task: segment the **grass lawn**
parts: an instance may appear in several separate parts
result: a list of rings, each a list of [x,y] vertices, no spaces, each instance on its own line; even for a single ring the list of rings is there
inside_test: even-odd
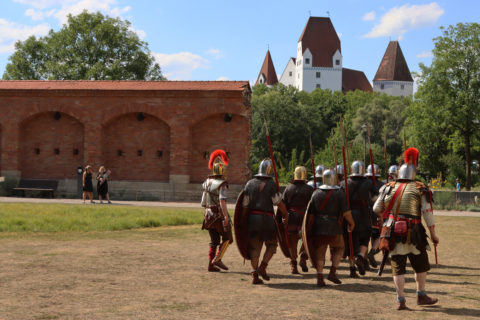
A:
[[[0,232],[58,232],[81,231],[113,231],[142,228],[199,224],[203,219],[202,209],[181,208],[149,207],[107,205],[100,206],[92,205],[42,204],[18,203],[1,203],[0,208]]]

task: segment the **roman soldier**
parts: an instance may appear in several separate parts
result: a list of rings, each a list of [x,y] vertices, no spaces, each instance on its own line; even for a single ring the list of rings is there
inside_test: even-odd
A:
[[[398,166],[396,165],[391,165],[388,170],[388,173],[387,182],[396,180],[398,175]]]
[[[342,234],[342,222],[344,218],[348,225],[348,230],[352,231],[355,225],[350,212],[347,208],[345,192],[337,185],[335,170],[325,170],[323,173],[323,184],[314,192],[308,207],[307,216],[304,223],[304,239],[311,259],[317,271],[317,286],[322,287],[326,285],[323,278],[323,269],[327,247],[330,247],[332,265],[327,279],[336,284],[342,284],[335,273],[337,269],[345,247],[344,240]]]
[[[311,176],[311,180],[308,183],[309,186],[315,189],[319,187],[321,184],[320,180],[321,181],[325,167],[322,165],[317,165],[315,168],[315,177],[317,181],[317,185],[318,186],[314,187],[314,183],[313,176]]]
[[[430,237],[435,245],[439,243],[439,239],[435,231],[432,202],[432,195],[427,186],[415,179],[417,169],[418,149],[410,148],[405,151],[405,163],[400,167],[397,180],[386,184],[374,205],[374,211],[378,214],[384,214],[387,219],[382,230],[381,239],[388,236],[383,230],[390,230],[394,246],[387,249],[390,253],[392,270],[398,301],[397,310],[407,310],[404,290],[407,256],[415,273],[417,300],[417,305],[431,305],[437,303],[438,299],[429,297],[425,290],[427,272],[430,268],[427,252],[429,248],[426,231],[422,223],[422,216],[430,232]]]
[[[366,256],[371,234],[371,222],[369,206],[371,204],[372,198],[377,192],[374,187],[372,180],[364,178],[365,170],[365,164],[361,161],[354,161],[352,164],[352,173],[349,177],[348,182],[348,187],[351,211],[355,224],[355,228],[352,233],[353,255],[350,260],[350,277],[354,278],[358,277],[355,266],[356,265],[360,274],[365,276],[365,270]],[[346,255],[350,255],[350,249],[347,241],[346,251]],[[345,225],[344,231],[346,239],[348,235]],[[346,182],[342,181],[341,186],[344,188]],[[354,258],[355,265],[351,264]]]
[[[231,227],[231,222],[227,207],[227,194],[228,184],[225,179],[226,173],[226,167],[228,164],[228,157],[224,150],[219,149],[212,152],[209,161],[209,168],[213,172],[205,181],[202,185],[204,191],[202,197],[201,205],[205,208],[205,213],[202,228],[208,230],[210,237],[208,272],[217,272],[221,269],[228,270],[228,268],[221,260],[228,247],[233,241],[233,237]]]
[[[248,253],[250,258],[252,270],[252,284],[263,284],[263,281],[259,278],[259,274],[266,281],[271,280],[266,271],[269,262],[276,252],[277,246],[277,230],[276,221],[274,217],[274,206],[277,206],[282,215],[282,222],[286,227],[288,224],[288,214],[280,192],[277,192],[276,184],[272,178],[274,173],[272,159],[266,158],[260,164],[258,173],[250,180],[246,184],[243,194],[242,226],[247,226],[248,230]],[[260,255],[264,243],[266,247],[262,261],[259,266]]]
[[[304,215],[309,201],[313,193],[314,189],[306,184],[306,180],[307,172],[305,167],[301,166],[296,166],[294,173],[294,178],[293,183],[289,184],[286,188],[283,195],[283,201],[287,209],[289,217],[288,220],[288,237],[289,235],[291,274],[298,274],[297,263],[297,253],[298,241],[301,237],[301,231]],[[305,271],[306,266],[307,254],[302,250],[303,246],[302,244],[301,255],[301,259],[300,264],[304,272],[308,271],[308,267]]]
[[[337,182],[339,183],[344,180],[344,169],[343,165],[340,165],[340,164],[336,166]]]
[[[380,229],[383,221],[379,221],[377,216],[373,210],[373,204],[376,199],[376,196],[374,196],[371,203],[369,203],[369,207],[372,226],[371,233],[371,248],[368,253],[367,257],[369,262],[364,261],[366,270],[370,269],[369,265],[376,268],[378,264],[375,258],[375,254],[379,253],[379,245]],[[375,179],[376,189],[376,194],[378,194],[380,189],[384,184],[379,178],[381,177],[379,166],[376,164],[374,164]],[[367,172],[364,177],[373,181],[372,167],[368,164]]]

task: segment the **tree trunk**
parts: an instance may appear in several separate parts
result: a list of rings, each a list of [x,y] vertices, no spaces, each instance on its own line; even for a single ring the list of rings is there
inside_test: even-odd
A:
[[[468,133],[464,135],[465,143],[465,149],[466,169],[466,182],[465,187],[467,191],[470,191],[471,187],[471,153],[470,136]]]

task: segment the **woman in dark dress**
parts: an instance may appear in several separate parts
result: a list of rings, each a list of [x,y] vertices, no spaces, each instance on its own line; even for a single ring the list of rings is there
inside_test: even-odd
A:
[[[88,193],[88,195],[91,203],[94,203],[93,198],[93,192],[92,173],[91,166],[87,165],[83,173],[82,185],[83,187],[83,203],[85,203],[86,197]]]
[[[98,173],[96,178],[97,180],[97,191],[100,202],[100,203],[104,203],[103,202],[104,197],[108,202],[108,203],[112,203],[111,202],[109,198],[108,187],[108,177],[110,173],[110,170],[107,171],[104,166],[101,166]]]

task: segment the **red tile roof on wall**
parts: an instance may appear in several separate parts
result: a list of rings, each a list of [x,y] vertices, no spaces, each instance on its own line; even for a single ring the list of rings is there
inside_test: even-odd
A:
[[[116,81],[58,80],[0,80],[0,90],[90,90],[92,91],[97,90],[101,91],[114,90],[137,91],[153,91],[157,90],[166,91],[242,91],[246,88],[250,90],[249,81]]]
[[[265,79],[265,83],[266,85],[270,85],[272,86],[279,82],[277,76],[269,50],[268,49],[263,63],[258,77],[256,82],[255,85],[259,84],[259,81],[260,75],[264,74],[263,75]]]
[[[329,17],[310,17],[300,37],[299,42],[302,41],[302,54],[308,48],[312,54],[312,67],[333,67],[333,63],[332,59],[334,54],[338,49],[341,53],[341,47],[340,40]]]
[[[368,92],[373,92],[372,87],[370,83],[364,73],[365,72],[346,68],[342,68],[342,92],[360,90]]]
[[[404,57],[398,41],[390,41],[387,48],[379,67],[373,80],[376,81],[406,81],[413,82],[413,79],[409,70],[408,66]]]

